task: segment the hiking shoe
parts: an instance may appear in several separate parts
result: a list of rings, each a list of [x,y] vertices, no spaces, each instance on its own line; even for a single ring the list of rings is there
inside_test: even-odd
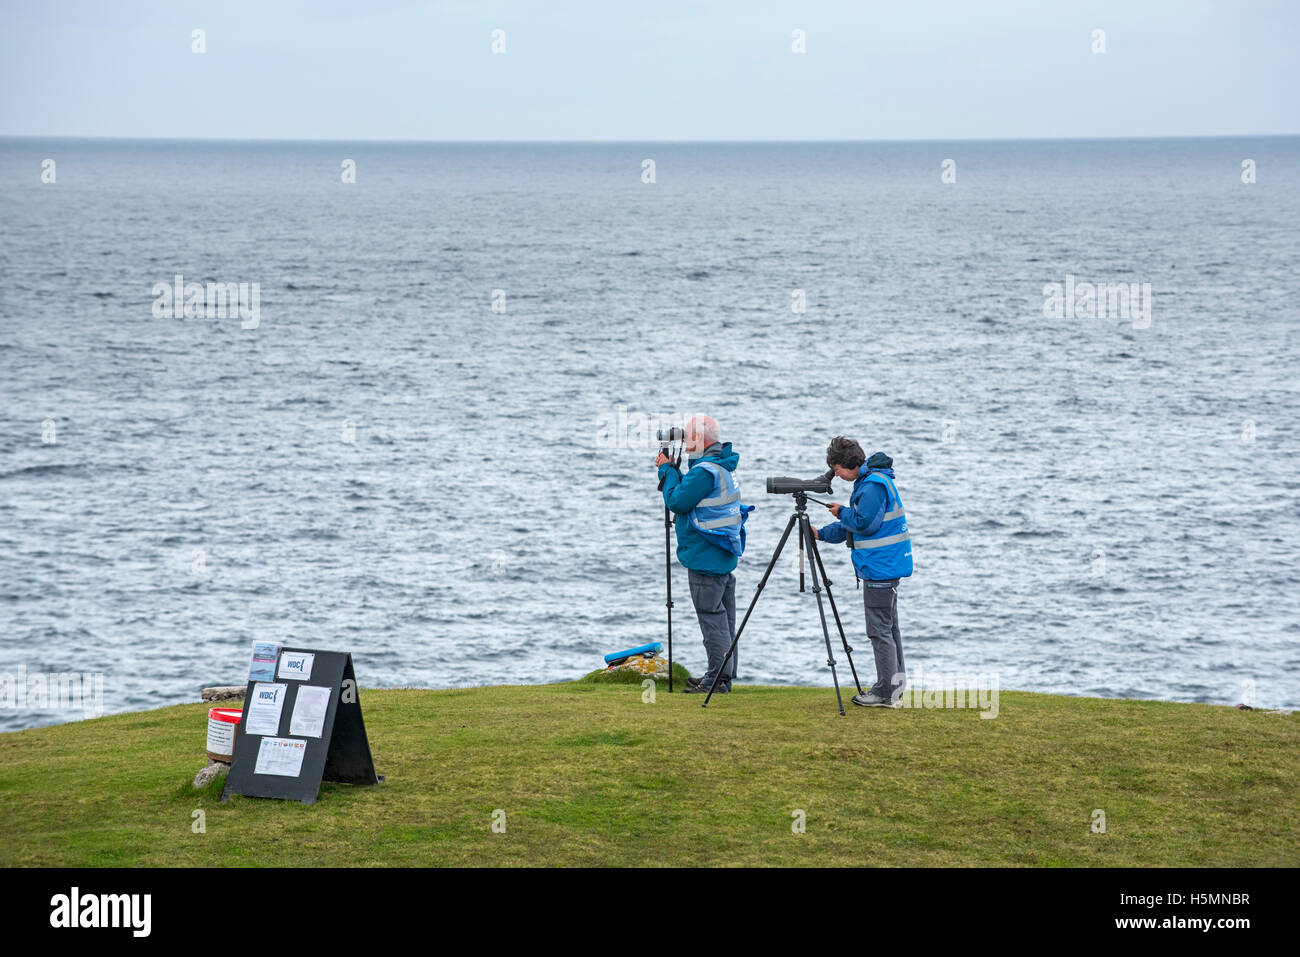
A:
[[[707,686],[697,682],[697,683],[685,689],[684,693],[691,694],[707,694],[713,690],[711,686]],[[715,693],[720,694],[728,694],[731,688],[718,688]]]
[[[853,696],[851,700],[854,704],[865,707],[896,707],[895,703],[890,698],[883,698],[871,692],[867,693]]]
[[[688,687],[697,687],[700,683],[700,678],[688,676],[685,680]]]

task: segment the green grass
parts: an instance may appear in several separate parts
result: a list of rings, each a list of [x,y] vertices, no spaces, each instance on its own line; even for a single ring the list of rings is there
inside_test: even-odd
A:
[[[702,710],[700,696],[668,695],[662,683],[654,703],[643,702],[640,684],[587,682],[452,690],[364,690],[361,695],[372,751],[387,782],[371,788],[324,783],[316,805],[238,797],[220,804],[221,783],[197,793],[189,785],[203,758],[207,704],[184,705],[0,735],[0,866],[196,865],[814,865],[1243,866],[1300,865],[1300,718],[1201,705],[1001,693],[999,717],[988,721],[972,710],[850,710],[840,718],[830,688],[741,687]],[[1106,833],[1091,832],[1093,809],[1105,810]],[[206,813],[206,834],[192,832],[192,811]],[[490,829],[495,809],[506,812],[506,833]],[[806,833],[791,833],[796,809],[806,813]]]

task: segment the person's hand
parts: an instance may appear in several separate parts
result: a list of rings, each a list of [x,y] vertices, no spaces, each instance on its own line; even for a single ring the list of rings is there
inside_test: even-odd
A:
[[[826,507],[838,520],[839,512],[843,506],[837,503],[828,503]]]
[[[818,529],[814,526],[810,526],[812,535],[814,539],[820,540],[820,533]]]
[[[672,460],[661,449],[654,463],[656,468],[665,464],[671,464]]]

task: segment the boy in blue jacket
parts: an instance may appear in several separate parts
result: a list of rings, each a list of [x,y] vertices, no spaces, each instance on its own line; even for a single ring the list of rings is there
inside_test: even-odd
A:
[[[852,561],[858,578],[862,580],[867,634],[873,646],[878,680],[867,693],[852,697],[854,704],[871,707],[896,707],[906,685],[905,666],[897,612],[897,586],[900,578],[910,576],[913,570],[911,542],[905,513],[895,485],[892,459],[883,452],[875,452],[868,460],[858,442],[839,435],[832,440],[827,451],[827,463],[839,478],[855,482],[849,507],[833,503],[826,506],[838,520],[814,532],[817,539],[833,543],[847,542],[852,550]]]

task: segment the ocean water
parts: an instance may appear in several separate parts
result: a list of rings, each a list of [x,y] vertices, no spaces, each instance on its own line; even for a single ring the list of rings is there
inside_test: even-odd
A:
[[[828,438],[844,433],[893,456],[913,538],[916,572],[899,590],[906,662],[928,675],[989,673],[1002,689],[1300,708],[1300,360],[1300,138],[975,143],[482,145],[95,141],[0,139],[0,671],[102,673],[107,713],[197,700],[202,685],[243,682],[253,640],[352,651],[362,686],[444,687],[567,680],[600,666],[603,653],[665,637],[663,527],[647,430],[708,411],[740,454],[741,491],[754,506],[736,591],[742,615],[793,504],[763,491],[765,476],[821,473]],[[775,571],[741,643],[741,682],[830,684],[815,605],[790,558]],[[156,317],[154,285],[185,280],[259,284],[259,320]],[[1044,286],[1074,282],[1150,284],[1148,316],[1044,316]],[[846,549],[823,546],[836,597],[865,677],[874,672]],[[704,659],[682,568],[675,567],[675,656],[698,674]],[[4,730],[81,718],[81,714],[20,703],[0,710]],[[1242,183],[1242,160],[1255,160],[1258,181]],[[940,182],[943,160],[955,161],[956,183]],[[54,159],[56,182],[41,183],[43,160]],[[356,183],[340,181],[346,159],[356,161]]]

